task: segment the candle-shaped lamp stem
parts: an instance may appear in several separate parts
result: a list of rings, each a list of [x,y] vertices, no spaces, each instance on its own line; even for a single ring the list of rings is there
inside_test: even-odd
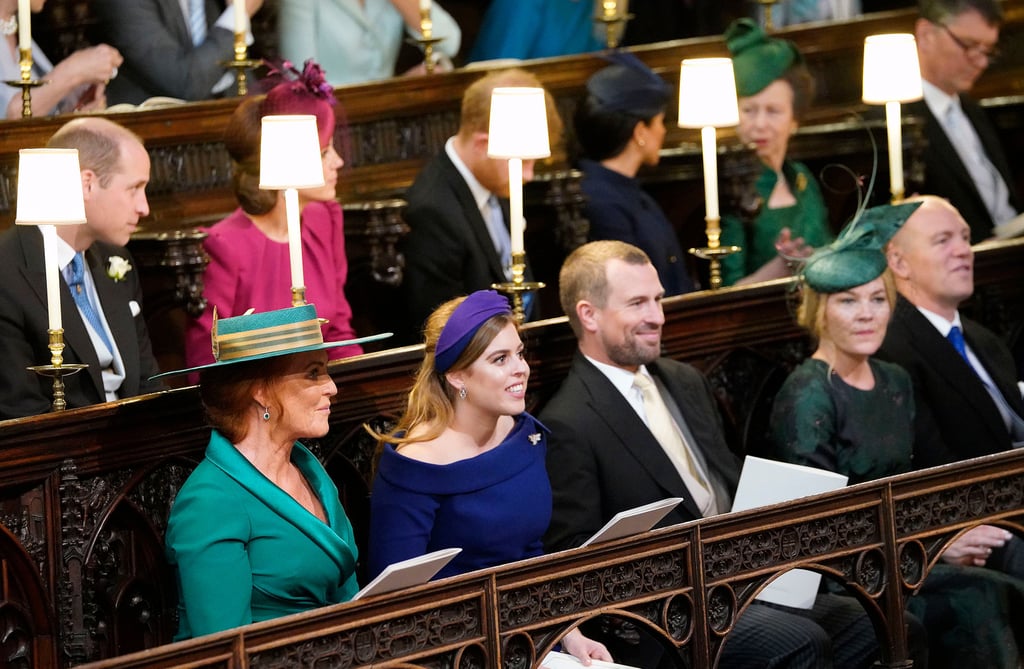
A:
[[[710,247],[717,247],[717,234],[712,242],[711,236],[711,221],[714,220],[716,228],[719,220],[719,207],[717,183],[717,160],[716,129],[712,125],[701,128],[702,149],[706,211],[706,221],[708,221],[708,238]]]
[[[890,175],[890,190],[892,203],[900,203],[904,197],[904,184],[902,154],[901,102],[897,101],[889,101],[885,103]]]
[[[31,7],[30,0],[18,0],[18,45],[20,50],[31,50]]]
[[[302,252],[300,214],[298,199],[298,191],[294,188],[286,188],[284,193],[287,223],[287,230],[293,300],[295,288],[305,288],[302,258]]]
[[[524,233],[525,223],[523,209],[523,167],[521,158],[510,158],[508,162],[510,194],[509,204],[510,208],[510,245],[512,253],[524,253]]]
[[[60,270],[57,249],[57,237],[55,224],[44,224],[39,226],[43,238],[44,260],[44,267],[46,282],[48,325],[48,330],[58,330],[62,328],[62,323],[60,301]]]

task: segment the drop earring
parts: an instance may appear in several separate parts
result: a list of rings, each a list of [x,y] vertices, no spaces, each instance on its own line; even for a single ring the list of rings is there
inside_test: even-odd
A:
[[[269,407],[264,407],[264,411],[263,412],[262,417],[264,421],[268,421],[270,420],[270,416]]]
[[[460,399],[466,399],[467,395],[468,394],[466,389],[465,386],[464,386],[459,389],[459,395]]]

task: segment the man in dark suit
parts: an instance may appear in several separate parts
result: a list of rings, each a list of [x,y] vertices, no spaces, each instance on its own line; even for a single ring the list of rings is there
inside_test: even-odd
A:
[[[1007,450],[1024,441],[1024,403],[1016,380],[1014,361],[1004,342],[982,325],[960,316],[957,306],[973,294],[973,256],[968,225],[950,203],[936,196],[922,196],[922,205],[910,216],[888,245],[887,256],[899,295],[878,357],[900,364],[910,375],[914,385],[915,427],[913,461],[916,468],[940,465]],[[1004,530],[986,525],[971,530],[981,542],[988,535],[997,542],[988,565],[1019,577],[1024,575],[1024,543],[1015,537],[1002,547],[997,547],[1010,536]]]
[[[71,121],[56,132],[47,144],[49,148],[78,148],[87,223],[80,225],[58,226],[58,257],[64,279],[61,283],[61,310],[64,332],[64,363],[86,363],[88,368],[65,378],[67,408],[79,407],[162,389],[163,385],[148,378],[159,372],[141,310],[142,294],[138,273],[125,246],[141,217],[149,213],[144,189],[149,179],[150,160],[140,140],[128,130],[102,118],[86,117]],[[47,413],[52,401],[52,380],[27,370],[28,366],[49,364],[47,305],[42,236],[35,226],[17,226],[0,236],[0,349],[3,353],[0,369],[0,419]],[[73,277],[76,264],[83,268],[78,278]],[[79,293],[79,299],[72,295],[71,284]],[[89,307],[78,306],[84,296]]]
[[[890,241],[887,256],[900,294],[879,356],[902,365],[914,380],[916,408],[914,458],[915,467],[934,466],[1007,450],[1024,437],[1016,433],[1016,418],[1024,414],[1024,406],[1015,376],[1015,365],[1006,344],[983,326],[959,315],[958,306],[973,294],[973,256],[968,225],[950,203],[936,196],[923,196],[923,203]],[[966,361],[949,336],[955,326],[966,343]]]
[[[492,73],[471,84],[463,94],[459,131],[448,139],[443,150],[426,165],[406,193],[407,208],[404,215],[410,229],[403,246],[406,269],[403,283],[411,329],[418,332],[429,313],[445,301],[511,279],[509,266],[510,236],[508,221],[509,174],[508,161],[487,156],[491,92],[497,87],[541,87],[534,75],[516,68]],[[549,95],[548,112],[549,134],[556,139],[561,133],[561,123]],[[535,160],[523,160],[523,181],[531,180]]]
[[[663,290],[654,267],[640,249],[618,241],[600,241],[583,245],[569,256],[560,273],[560,299],[579,344],[569,375],[539,416],[550,430],[547,465],[553,493],[553,515],[544,543],[549,552],[578,546],[618,512],[669,497],[684,498],[660,525],[690,521],[729,510],[741,467],[726,444],[715,400],[707,381],[690,365],[659,357],[664,319],[661,303]],[[720,665],[731,667],[868,667],[878,648],[867,614],[852,598],[822,593],[810,611],[754,603],[740,617],[725,646]],[[643,652],[643,667],[654,664],[644,643],[628,643],[602,637],[617,660],[628,664]],[[641,389],[649,384],[638,377],[649,379],[660,401]]]
[[[125,58],[118,76],[109,82],[105,93],[110,104],[123,103],[138,104],[151,97],[166,96],[192,101],[208,99],[227,90],[234,82],[233,76],[225,71],[224,62],[234,58],[234,6],[215,0],[98,0],[93,4],[98,18],[97,38],[116,47]],[[244,24],[263,5],[263,0],[236,0],[247,16]]]
[[[926,147],[924,151],[925,177],[921,192],[939,195],[950,200],[970,226],[972,242],[976,243],[1001,232],[998,226],[1012,220],[1022,209],[1022,201],[1016,190],[1012,174],[995,128],[979,105],[965,96],[996,55],[1002,14],[998,0],[923,0],[919,3],[921,16],[914,25],[924,89],[924,99],[910,106],[910,111],[925,118]]]

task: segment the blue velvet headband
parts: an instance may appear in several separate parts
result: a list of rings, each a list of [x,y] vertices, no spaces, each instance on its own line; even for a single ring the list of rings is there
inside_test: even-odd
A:
[[[435,370],[440,373],[445,373],[456,361],[482,325],[493,316],[501,314],[512,315],[508,300],[493,290],[482,290],[472,293],[463,300],[450,316],[439,337],[435,351]]]

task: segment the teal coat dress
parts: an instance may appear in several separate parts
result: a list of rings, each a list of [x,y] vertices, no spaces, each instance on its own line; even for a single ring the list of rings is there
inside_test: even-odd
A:
[[[299,443],[294,445],[290,458],[306,478],[325,510],[327,523],[321,521],[263,475],[221,434],[213,432],[204,458],[182,487],[173,505],[165,537],[168,560],[176,570],[179,587],[179,628],[177,641],[349,600],[358,590],[355,574],[357,552],[352,527],[339,500],[338,490],[316,457]]]
[[[833,237],[829,228],[828,212],[818,184],[809,169],[801,163],[787,160],[783,165],[782,171],[796,200],[793,206],[769,209],[766,205],[777,181],[777,173],[766,165],[755,182],[755,189],[764,205],[752,223],[746,223],[735,215],[725,214],[721,222],[721,244],[741,246],[742,251],[725,257],[722,262],[723,285],[730,285],[755,271],[776,256],[775,241],[783,228],[788,227],[794,238],[802,237],[806,243],[816,248],[831,242]]]
[[[870,359],[876,386],[870,390],[854,389],[829,370],[827,363],[813,358],[805,360],[787,379],[776,396],[770,421],[770,434],[777,459],[834,471],[848,476],[851,484],[910,471],[913,441],[913,385],[907,372],[899,365]],[[929,669],[979,667],[990,669],[1018,669],[1020,648],[1024,648],[1024,581],[989,568],[956,566],[941,562],[935,564],[917,593],[908,600],[908,610],[920,619],[928,633]]]

